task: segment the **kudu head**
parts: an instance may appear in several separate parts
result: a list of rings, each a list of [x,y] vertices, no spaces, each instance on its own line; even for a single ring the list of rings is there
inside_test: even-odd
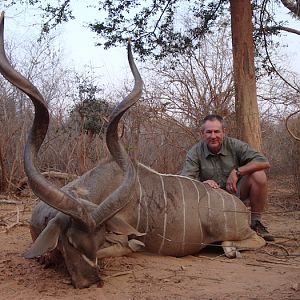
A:
[[[96,253],[99,246],[105,241],[105,223],[124,207],[128,204],[136,178],[136,171],[135,166],[119,140],[117,130],[119,121],[122,116],[140,97],[142,92],[143,82],[133,59],[130,44],[128,42],[128,60],[135,82],[134,86],[130,94],[116,107],[111,116],[106,135],[107,146],[113,158],[118,164],[124,173],[123,180],[119,187],[98,205],[86,201],[65,192],[48,181],[36,167],[36,160],[38,152],[47,132],[49,123],[49,114],[46,102],[36,87],[12,67],[5,54],[3,33],[4,29],[4,13],[2,12],[0,20],[0,72],[5,78],[22,91],[30,98],[34,106],[35,111],[33,124],[29,133],[24,152],[24,167],[31,188],[40,200],[59,211],[55,218],[51,220],[35,241],[32,247],[25,253],[25,257],[32,258],[43,254],[59,245],[74,286],[78,288],[87,287],[100,281],[98,271]]]

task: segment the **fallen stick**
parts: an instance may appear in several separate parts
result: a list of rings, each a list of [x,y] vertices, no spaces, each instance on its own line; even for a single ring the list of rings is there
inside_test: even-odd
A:
[[[0,199],[0,204],[23,204],[19,201],[10,199],[5,200],[7,199]]]
[[[277,264],[285,266],[287,266],[295,268],[300,269],[300,265],[298,268],[298,266],[294,266],[293,264],[280,261],[272,261],[264,259],[256,259],[256,261],[266,263]]]
[[[120,272],[110,275],[107,276],[106,279],[109,278],[113,277],[117,277],[126,275],[131,274],[134,272],[132,271],[123,271],[125,272]]]

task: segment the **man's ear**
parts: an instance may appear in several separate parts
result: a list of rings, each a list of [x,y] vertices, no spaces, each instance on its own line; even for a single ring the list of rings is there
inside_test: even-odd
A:
[[[198,134],[199,139],[203,139],[204,136],[204,132],[202,128]]]

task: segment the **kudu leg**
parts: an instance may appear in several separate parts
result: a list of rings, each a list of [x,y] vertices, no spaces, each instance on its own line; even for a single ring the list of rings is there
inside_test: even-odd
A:
[[[253,235],[252,235],[248,238],[244,240],[236,241],[226,241],[222,242],[222,246],[225,254],[227,258],[233,258],[237,257],[237,251],[242,250],[255,250],[265,246],[266,243],[264,239],[256,234],[255,232]]]

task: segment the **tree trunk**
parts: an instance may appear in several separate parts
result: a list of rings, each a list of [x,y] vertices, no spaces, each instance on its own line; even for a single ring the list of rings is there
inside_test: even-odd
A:
[[[7,176],[6,167],[5,165],[1,147],[2,147],[1,142],[0,145],[0,191],[1,193],[6,192],[7,188]]]
[[[237,126],[239,138],[249,144],[258,151],[261,151],[261,134],[259,113],[257,101],[256,88],[256,82],[254,60],[254,46],[252,32],[252,21],[251,0],[230,0],[231,12],[231,25],[232,35],[233,57],[233,61],[235,88],[235,101]]]

